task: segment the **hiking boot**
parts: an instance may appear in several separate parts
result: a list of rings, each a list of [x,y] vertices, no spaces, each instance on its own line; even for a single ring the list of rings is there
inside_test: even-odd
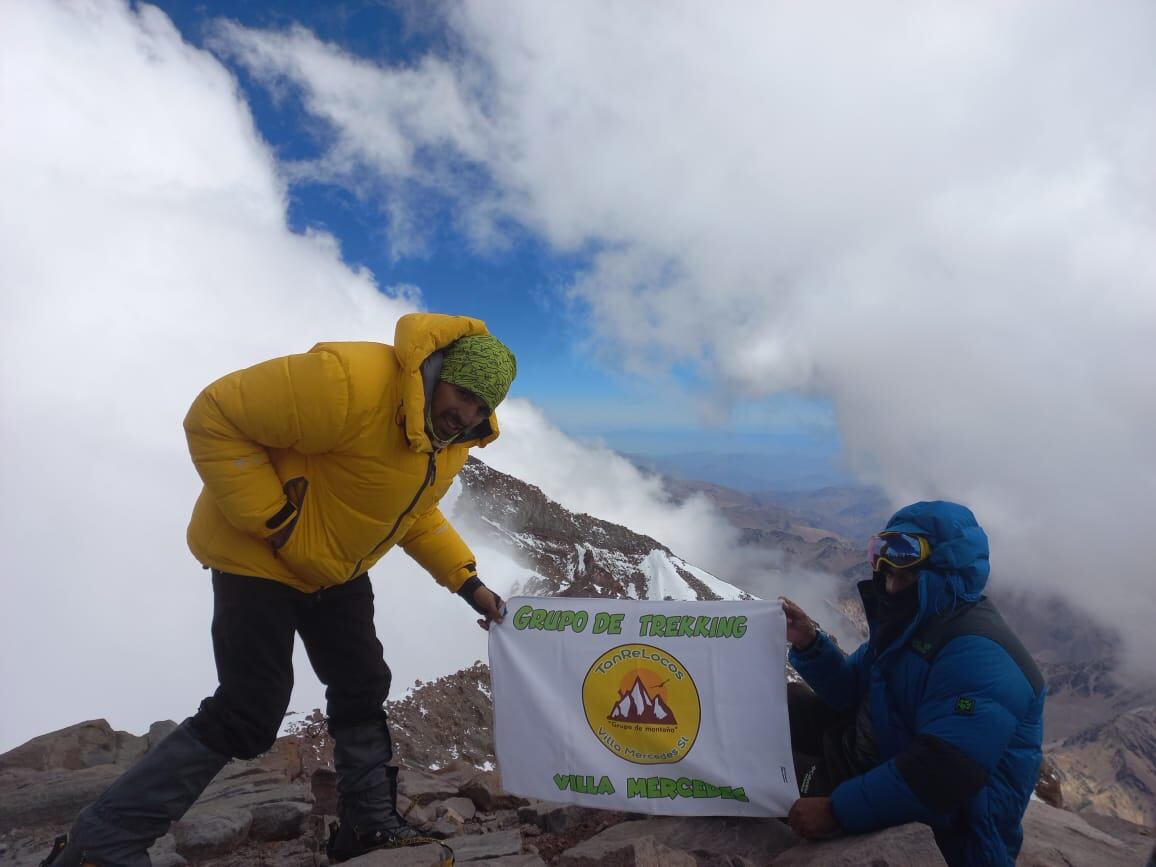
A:
[[[338,776],[339,822],[332,826],[327,848],[331,861],[337,862],[377,849],[434,842],[432,837],[422,833],[407,823],[397,810],[398,788],[397,784],[398,768],[388,764],[392,757],[392,742],[385,718],[377,718],[353,725],[335,727],[330,730],[334,740],[334,763]]]
[[[378,849],[394,848],[436,842],[432,837],[424,835],[404,820],[396,811],[388,822],[375,828],[359,833],[355,826],[348,822],[335,822],[330,825],[330,835],[326,845],[326,852],[331,863],[338,863]]]
[[[150,867],[148,848],[168,831],[170,824],[181,817],[229,760],[228,756],[218,753],[202,741],[187,719],[158,744],[147,752],[76,818],[69,835],[57,839],[52,852],[43,864],[53,867]]]

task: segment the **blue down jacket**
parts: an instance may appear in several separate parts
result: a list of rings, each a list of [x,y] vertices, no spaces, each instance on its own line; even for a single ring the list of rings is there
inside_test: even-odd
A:
[[[822,700],[838,710],[854,710],[865,695],[869,699],[874,737],[881,764],[838,785],[831,798],[832,811],[841,828],[850,832],[863,832],[913,821],[929,824],[949,865],[1013,865],[1022,843],[1021,820],[1036,781],[1041,758],[1042,722],[1045,689],[1033,662],[982,595],[989,572],[987,537],[968,508],[939,501],[913,504],[895,514],[884,530],[925,536],[934,549],[919,577],[918,615],[897,639],[876,653],[868,641],[847,657],[825,634],[803,652],[791,650],[790,662]],[[985,607],[999,623],[998,628],[952,637],[930,658],[921,637],[937,623],[971,614],[974,607]],[[874,588],[870,580],[860,586],[872,634],[877,626],[872,617]]]

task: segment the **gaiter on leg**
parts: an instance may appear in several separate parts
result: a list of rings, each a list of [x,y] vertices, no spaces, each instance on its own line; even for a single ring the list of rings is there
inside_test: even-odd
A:
[[[74,867],[88,860],[106,867],[148,867],[147,849],[168,831],[170,824],[182,817],[229,759],[202,742],[187,719],[114,782],[98,799],[79,814],[70,833],[68,846],[53,863],[53,867]]]

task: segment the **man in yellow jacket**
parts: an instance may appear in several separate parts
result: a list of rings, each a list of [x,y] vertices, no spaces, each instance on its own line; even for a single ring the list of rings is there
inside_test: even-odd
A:
[[[373,594],[367,570],[398,544],[439,582],[474,606],[484,627],[503,618],[503,601],[479,580],[473,555],[437,506],[474,446],[485,446],[499,435],[494,410],[505,396],[517,370],[514,356],[478,319],[413,313],[398,320],[394,346],[374,343],[325,343],[303,354],[270,360],[216,380],[196,398],[184,422],[191,455],[204,484],[187,533],[191,552],[212,573],[214,600],[212,636],[220,687],[199,709],[78,816],[65,851],[53,861],[54,867],[93,863],[102,867],[145,867],[148,847],[180,817],[230,758],[252,758],[271,748],[292,693],[292,643],[300,634],[315,672],[324,684],[338,780],[340,826],[328,845],[332,862],[412,839],[418,835],[396,812],[396,770],[383,706],[392,678],[374,627]]]

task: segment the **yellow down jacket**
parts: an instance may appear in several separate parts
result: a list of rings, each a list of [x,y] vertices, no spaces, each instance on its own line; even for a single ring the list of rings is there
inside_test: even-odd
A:
[[[228,375],[209,385],[196,399],[183,422],[192,458],[204,484],[188,529],[189,548],[202,564],[222,571],[273,579],[305,592],[343,583],[365,572],[397,543],[452,592],[475,573],[474,556],[437,506],[464,463],[470,446],[483,446],[499,436],[495,415],[474,430],[472,439],[435,451],[425,427],[426,392],[421,367],[430,355],[465,335],[488,333],[483,322],[474,318],[412,313],[398,320],[394,346],[376,343],[320,343],[307,353],[274,359]],[[290,527],[288,538],[276,552],[268,540],[275,531]]]

